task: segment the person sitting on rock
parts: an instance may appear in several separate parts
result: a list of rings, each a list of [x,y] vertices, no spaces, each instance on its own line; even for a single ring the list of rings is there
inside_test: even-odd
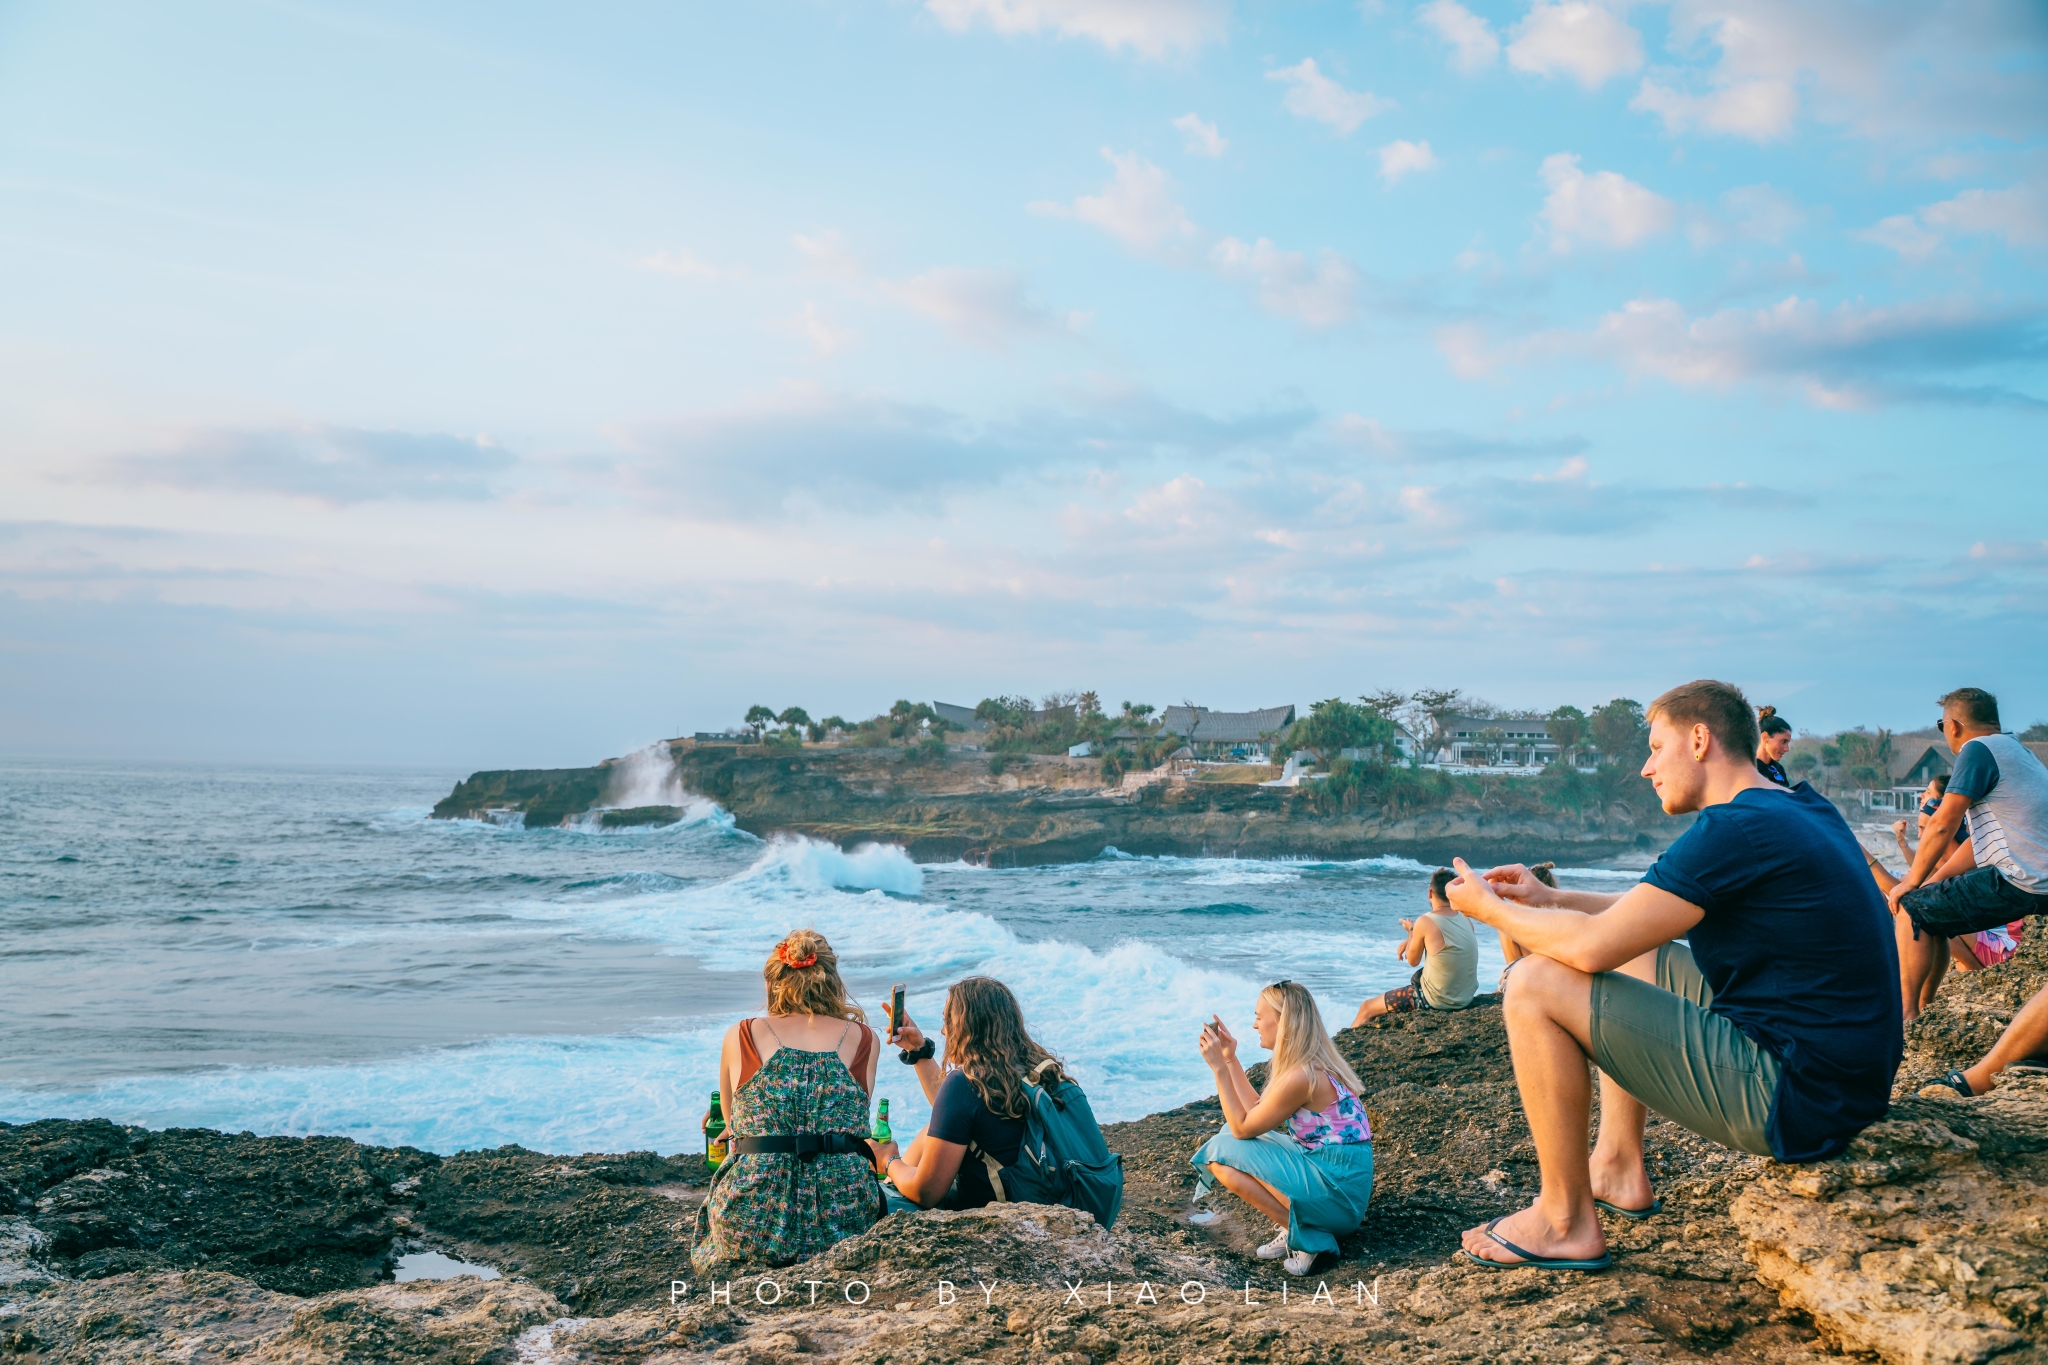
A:
[[[1530,952],[1509,975],[1502,1004],[1515,1073],[1538,1158],[1542,1186],[1535,1205],[1465,1232],[1463,1254],[1484,1266],[1599,1270],[1610,1263],[1598,1211],[1642,1219],[1659,1212],[1642,1156],[1647,1107],[1724,1146],[1796,1163],[1840,1153],[1858,1131],[1885,1114],[1903,1043],[1899,999],[1888,987],[1897,961],[1883,900],[1864,868],[1864,852],[1838,810],[1808,784],[1780,788],[1755,768],[1756,716],[1736,686],[1704,680],[1672,688],[1649,706],[1650,754],[1643,768],[1668,814],[1699,814],[1634,887],[1618,896],[1550,889],[1517,865],[1478,874],[1459,860],[1448,898],[1465,915],[1503,930]],[[1590,1061],[1601,1073],[1599,1139],[1589,1159]]]
[[[1940,805],[1928,821],[1912,865],[1887,893],[1895,914],[1902,1000],[1909,1021],[1937,986],[1952,957],[1947,941],[2007,925],[2048,910],[2048,770],[2020,741],[2001,731],[1996,697],[1982,689],[1965,686],[1943,696],[1941,730],[1956,762]],[[1935,876],[1949,867],[1949,844],[1966,820],[1974,867],[1957,875]]]
[[[1253,1025],[1262,1047],[1272,1053],[1264,1092],[1256,1091],[1237,1057],[1237,1041],[1216,1016],[1203,1029],[1197,1046],[1215,1078],[1226,1126],[1193,1155],[1200,1200],[1213,1182],[1222,1184],[1279,1226],[1278,1235],[1255,1251],[1260,1259],[1280,1259],[1289,1275],[1304,1276],[1337,1263],[1339,1238],[1361,1225],[1370,1200],[1373,1178],[1372,1135],[1357,1076],[1335,1047],[1307,987],[1283,980],[1265,988],[1257,999]]]
[[[1950,1071],[1938,1082],[1967,1098],[1984,1095],[1991,1089],[1999,1075],[2007,1071],[2048,1074],[2048,986],[2033,995],[2012,1019],[1987,1054],[1972,1067]]]
[[[923,1208],[974,1209],[998,1201],[989,1169],[991,1159],[997,1171],[1017,1163],[1027,1127],[1026,1076],[1038,1075],[1041,1085],[1055,1085],[1064,1074],[1060,1062],[1029,1035],[1018,1000],[1005,984],[990,977],[966,977],[949,989],[943,1009],[944,1069],[934,1057],[935,1045],[907,1015],[890,1040],[902,1046],[901,1060],[912,1064],[931,1108],[931,1120],[905,1150],[890,1142],[877,1149],[888,1181],[883,1189],[891,1212]]]
[[[1503,954],[1504,964],[1498,989],[1504,989],[1507,972],[1518,960],[1527,955],[1527,951],[1503,931],[1496,930]],[[1546,887],[1557,890],[1558,884],[1555,877],[1555,864],[1551,860],[1528,865],[1529,872]]]
[[[1969,933],[1951,936],[1948,941],[1948,960],[1943,969],[1922,977],[1915,1002],[1905,1002],[1909,1021],[1933,1003],[1948,965],[1965,974],[2008,962],[2016,951],[2025,923],[2023,919]],[[1975,869],[1974,850],[1966,827],[1957,830],[1951,851],[1922,886],[1931,886]],[[1930,781],[1918,819],[1922,835],[1945,795],[1946,779],[1938,776]],[[1899,881],[1872,855],[1866,854],[1869,870],[1881,893],[1888,895]],[[1910,867],[1917,851],[1906,843],[1904,832],[1905,820],[1899,820],[1893,826],[1895,837]]]
[[[1399,923],[1408,936],[1397,949],[1397,958],[1417,968],[1409,982],[1365,1001],[1359,1009],[1353,1023],[1354,1028],[1386,1014],[1413,1011],[1419,1007],[1437,1010],[1459,1010],[1468,1007],[1477,990],[1477,943],[1475,929],[1444,899],[1444,888],[1456,874],[1442,867],[1432,875],[1428,888],[1428,910],[1416,919],[1401,918]]]
[[[731,1148],[700,1211],[691,1261],[700,1273],[724,1261],[791,1265],[869,1228],[882,1214],[867,1119],[878,1048],[863,1011],[847,995],[832,947],[818,931],[801,928],[777,944],[764,964],[768,1017],[743,1020],[725,1034],[718,1083]]]

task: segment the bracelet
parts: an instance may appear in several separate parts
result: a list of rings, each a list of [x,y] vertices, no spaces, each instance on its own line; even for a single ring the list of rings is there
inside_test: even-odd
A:
[[[911,1065],[919,1061],[933,1058],[935,1054],[935,1041],[928,1037],[918,1049],[899,1049],[899,1061],[904,1064]]]

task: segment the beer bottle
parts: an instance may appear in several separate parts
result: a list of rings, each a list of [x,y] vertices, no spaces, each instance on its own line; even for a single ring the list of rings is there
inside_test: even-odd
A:
[[[892,1133],[888,1116],[888,1101],[885,1096],[879,1100],[878,1114],[873,1126],[871,1136],[875,1142],[888,1142],[892,1140]]]
[[[704,1127],[707,1165],[715,1169],[724,1162],[728,1154],[728,1143],[725,1135],[726,1123],[722,1113],[721,1095],[718,1090],[711,1091],[709,1111]]]

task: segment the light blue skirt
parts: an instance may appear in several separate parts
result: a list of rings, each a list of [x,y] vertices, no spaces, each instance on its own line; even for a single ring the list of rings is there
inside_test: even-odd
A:
[[[1274,1130],[1249,1139],[1235,1137],[1226,1126],[1192,1156],[1198,1177],[1198,1198],[1207,1194],[1212,1182],[1207,1166],[1212,1163],[1238,1170],[1261,1180],[1287,1198],[1289,1206],[1288,1246],[1291,1250],[1318,1253],[1338,1250],[1338,1238],[1359,1228],[1369,1205],[1373,1180],[1373,1151],[1371,1142],[1325,1146],[1311,1153],[1290,1135]]]

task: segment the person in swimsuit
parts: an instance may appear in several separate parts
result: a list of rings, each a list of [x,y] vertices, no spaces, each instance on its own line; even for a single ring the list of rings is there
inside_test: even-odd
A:
[[[743,1020],[726,1033],[718,1080],[732,1151],[715,1175],[711,1193],[701,1208],[690,1262],[699,1273],[724,1263],[792,1264],[865,1230],[881,1216],[882,1201],[874,1168],[875,1146],[867,1137],[869,1105],[879,1046],[861,1008],[847,997],[831,944],[817,931],[802,928],[776,945],[764,966],[768,1016]]]
[[[1280,1259],[1289,1275],[1304,1276],[1337,1263],[1339,1238],[1360,1227],[1370,1200],[1373,1176],[1372,1134],[1356,1074],[1336,1050],[1309,990],[1296,982],[1281,981],[1260,992],[1253,1023],[1261,1045],[1272,1053],[1265,1092],[1256,1092],[1237,1057],[1237,1041],[1217,1017],[1204,1027],[1197,1047],[1213,1072],[1226,1123],[1193,1157],[1200,1199],[1218,1182],[1250,1204],[1279,1227],[1278,1235],[1255,1251],[1260,1260]]]

